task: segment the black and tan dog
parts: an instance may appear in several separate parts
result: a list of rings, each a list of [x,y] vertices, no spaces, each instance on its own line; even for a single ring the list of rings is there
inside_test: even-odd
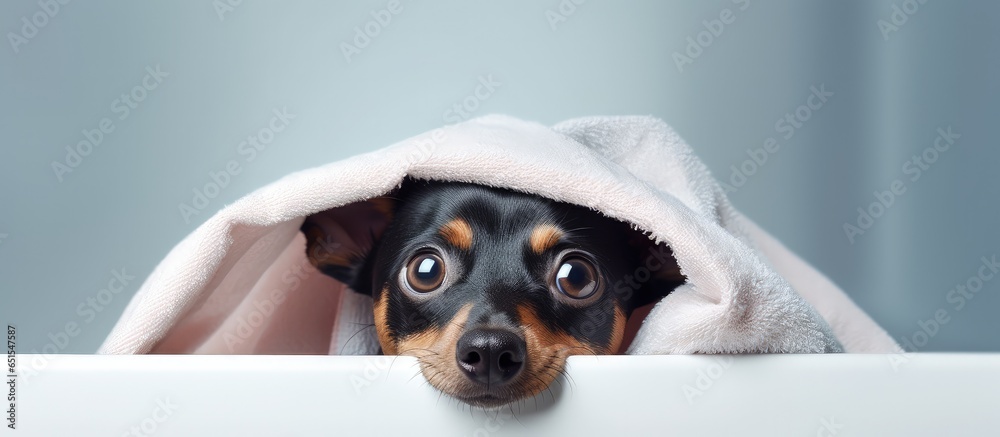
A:
[[[684,281],[668,247],[655,245],[629,226],[582,207],[557,202],[526,194],[469,184],[409,180],[391,195],[313,215],[301,226],[308,240],[307,255],[317,269],[374,298],[374,321],[383,354],[418,356],[423,375],[436,389],[474,406],[493,407],[530,397],[547,388],[561,373],[568,354],[613,354],[622,351],[627,321],[633,310],[657,301]]]

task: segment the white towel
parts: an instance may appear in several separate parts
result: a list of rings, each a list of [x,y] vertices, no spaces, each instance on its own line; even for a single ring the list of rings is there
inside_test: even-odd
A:
[[[146,280],[99,351],[103,353],[250,353],[371,354],[379,351],[372,324],[371,301],[311,267],[305,258],[304,239],[298,228],[307,215],[386,194],[407,178],[468,182],[526,192],[559,201],[581,205],[629,223],[670,247],[688,281],[657,304],[647,317],[628,351],[635,354],[746,353],[899,352],[897,344],[835,285],[739,213],[730,204],[719,184],[683,140],[663,122],[651,117],[592,117],[571,120],[549,127],[504,116],[488,116],[431,131],[380,150],[286,176],[225,207],[177,245]]]

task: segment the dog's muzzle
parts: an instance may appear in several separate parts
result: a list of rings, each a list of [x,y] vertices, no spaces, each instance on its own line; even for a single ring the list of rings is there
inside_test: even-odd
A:
[[[484,328],[467,331],[458,341],[456,347],[456,360],[459,367],[471,381],[490,388],[496,388],[513,380],[523,370],[526,357],[526,343],[520,335],[504,329]]]

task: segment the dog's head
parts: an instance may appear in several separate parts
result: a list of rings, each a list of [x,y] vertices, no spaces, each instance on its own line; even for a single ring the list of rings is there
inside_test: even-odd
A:
[[[303,224],[309,260],[321,271],[374,298],[374,325],[384,354],[417,356],[426,379],[442,392],[473,405],[491,407],[530,397],[547,388],[559,375],[569,354],[616,354],[623,345],[626,321],[634,309],[659,300],[684,280],[668,248],[656,245],[627,225],[587,209],[526,194],[468,184],[409,181],[401,189],[385,197],[313,215]]]

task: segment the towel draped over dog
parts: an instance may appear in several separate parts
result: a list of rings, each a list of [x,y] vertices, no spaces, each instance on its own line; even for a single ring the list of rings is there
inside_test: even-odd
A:
[[[627,352],[634,354],[744,353],[900,352],[899,346],[838,287],[733,208],[724,191],[687,144],[661,120],[645,116],[577,118],[550,127],[505,116],[487,116],[433,130],[389,147],[289,175],[253,192],[222,209],[174,247],[141,286],[98,352],[110,354],[173,353],[222,354],[375,354],[379,351],[374,329],[371,297],[356,293],[312,267],[305,257],[305,239],[299,229],[306,216],[381,196],[398,187],[405,178],[466,182],[518,191],[586,207],[633,225],[652,239],[669,245],[687,281],[653,307]],[[353,244],[369,235],[348,225],[326,245]]]

